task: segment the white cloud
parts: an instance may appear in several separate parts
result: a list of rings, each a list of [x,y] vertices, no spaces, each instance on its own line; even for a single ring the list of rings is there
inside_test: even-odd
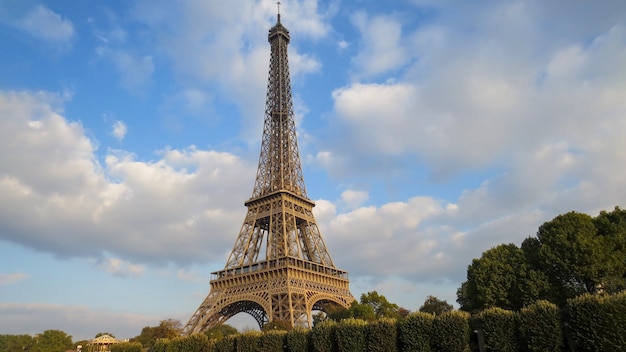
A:
[[[141,275],[144,271],[144,266],[135,264],[118,258],[110,258],[110,257],[102,260],[97,266],[102,269],[114,276],[124,277],[131,276],[136,277]]]
[[[16,20],[15,23],[19,28],[27,32],[37,38],[52,43],[69,45],[74,35],[74,27],[72,22],[40,4],[31,9],[25,16]]]
[[[402,43],[402,26],[400,22],[392,17],[383,15],[370,18],[366,13],[360,12],[353,16],[352,21],[359,30],[361,34],[361,41],[359,44],[359,52],[354,58],[354,63],[357,74],[367,77],[379,75],[398,68],[405,64],[409,58],[407,49]]]
[[[354,208],[359,206],[369,198],[369,196],[367,192],[355,190],[347,190],[341,193],[341,199],[342,203],[346,204],[350,208]]]
[[[115,272],[136,273],[140,270],[134,263],[165,262],[189,263],[209,257],[221,261],[224,248],[230,247],[245,213],[241,200],[247,197],[254,174],[254,166],[246,164],[235,155],[190,147],[184,150],[166,149],[161,152],[161,159],[153,162],[138,161],[131,153],[111,150],[105,157],[105,164],[101,166],[94,154],[94,145],[86,136],[80,124],[67,121],[49,104],[47,95],[25,92],[5,92],[0,95],[0,149],[12,153],[0,153],[0,233],[4,239],[62,256],[82,256],[105,259],[105,251],[121,261],[106,262],[105,267]],[[220,235],[206,236],[207,232]]]
[[[112,127],[112,134],[117,140],[121,142],[123,140],[127,133],[127,127],[124,123],[123,121],[115,121]]]

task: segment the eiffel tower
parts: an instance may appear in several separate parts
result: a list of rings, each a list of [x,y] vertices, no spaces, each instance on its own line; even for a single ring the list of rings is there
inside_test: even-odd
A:
[[[276,24],[269,30],[268,40],[271,46],[271,53],[263,133],[258,168],[252,196],[245,204],[248,210],[232,251],[223,270],[211,273],[210,292],[183,328],[183,335],[199,333],[224,322],[236,314],[243,312],[250,314],[258,323],[260,327],[271,321],[285,322],[290,326],[312,326],[311,311],[316,310],[325,311],[327,306],[336,305],[348,308],[354,299],[349,290],[348,272],[336,268],[326,247],[313,215],[314,202],[307,198],[296,137],[287,49],[290,38],[289,31],[281,24],[279,11]]]

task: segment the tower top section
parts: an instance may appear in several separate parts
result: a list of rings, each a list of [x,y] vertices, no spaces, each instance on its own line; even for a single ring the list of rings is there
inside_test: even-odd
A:
[[[276,24],[269,30],[268,41],[271,43],[276,38],[280,36],[281,37],[285,40],[288,45],[290,38],[289,32],[286,27],[283,26],[281,22],[280,7],[280,2],[281,1],[277,2],[278,7],[277,20]]]
[[[288,44],[290,40],[289,30],[280,23],[280,13],[278,13],[276,24],[269,30],[268,39],[271,48],[271,52],[263,132],[259,162],[252,200],[277,192],[287,192],[311,202],[307,198],[303,177],[297,141],[288,60]]]

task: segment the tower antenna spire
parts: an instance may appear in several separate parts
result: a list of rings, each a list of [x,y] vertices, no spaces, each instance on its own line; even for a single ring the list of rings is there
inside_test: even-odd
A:
[[[280,23],[280,8],[281,2],[279,1],[277,1],[277,23]]]

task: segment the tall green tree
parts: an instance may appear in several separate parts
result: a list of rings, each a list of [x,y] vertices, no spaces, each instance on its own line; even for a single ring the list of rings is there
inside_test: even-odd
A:
[[[33,337],[25,334],[19,335],[0,335],[0,351],[7,352],[19,352],[30,351],[35,341]]]
[[[609,293],[617,293],[626,290],[626,211],[616,206],[612,212],[602,211],[594,220],[594,224],[597,230],[597,234],[601,237],[608,251],[608,255],[605,259],[607,263],[608,269],[603,278],[601,284],[602,289]]]
[[[426,299],[424,303],[419,309],[420,312],[431,313],[438,315],[443,314],[441,313],[449,312],[453,310],[453,306],[446,301],[445,300],[441,300],[434,296],[430,295]]]
[[[516,310],[544,296],[549,287],[545,277],[530,267],[526,262],[523,251],[514,244],[503,244],[492,248],[483,253],[480,259],[474,259],[467,269],[467,279],[457,291],[457,300],[463,311],[476,312],[486,308],[495,307],[511,310]]]
[[[73,349],[72,337],[68,335],[64,332],[59,330],[46,330],[40,334],[35,336],[35,342],[30,351],[35,352],[54,352],[65,351],[69,349]]]
[[[597,235],[597,229],[591,216],[576,212],[570,212],[558,216],[540,226],[536,236],[539,243],[537,255],[537,268],[546,274],[556,295],[556,303],[561,306],[565,304],[566,300],[584,293],[593,293],[598,285],[611,269],[612,261],[606,261],[611,255],[612,248],[608,247],[605,239]]]
[[[381,295],[377,291],[373,291],[366,294],[362,294],[360,299],[360,303],[364,305],[370,306],[373,310],[376,318],[398,318],[398,313],[399,307],[397,304],[389,302],[385,296]]]
[[[164,338],[171,339],[175,337],[179,336],[182,330],[182,325],[179,320],[171,319],[162,320],[158,326],[154,327],[144,327],[142,330],[140,335],[136,336],[133,340],[141,343],[143,347],[149,348],[153,346],[155,341]]]

